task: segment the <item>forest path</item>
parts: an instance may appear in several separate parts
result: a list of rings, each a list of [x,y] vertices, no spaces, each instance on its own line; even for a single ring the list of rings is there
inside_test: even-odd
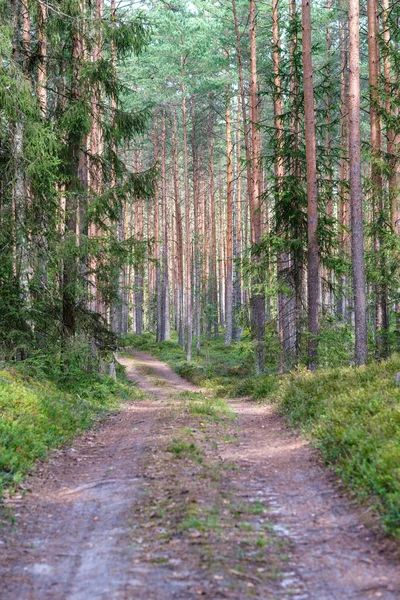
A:
[[[99,430],[89,432],[74,442],[74,447],[55,452],[30,479],[31,494],[13,499],[17,527],[0,544],[0,599],[5,600],[191,600],[195,598],[240,600],[251,597],[266,600],[366,600],[374,598],[400,600],[400,568],[379,551],[378,541],[364,527],[357,514],[334,486],[328,473],[318,463],[314,452],[304,441],[288,431],[269,407],[234,400],[230,403],[238,418],[234,419],[220,406],[204,399],[196,387],[180,378],[166,365],[144,353],[138,352],[120,359],[131,379],[137,382],[149,399],[127,403],[119,413],[111,417]]]

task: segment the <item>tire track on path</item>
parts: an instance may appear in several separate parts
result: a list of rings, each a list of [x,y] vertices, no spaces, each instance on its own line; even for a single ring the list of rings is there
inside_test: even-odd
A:
[[[153,479],[159,479],[162,493],[168,494],[172,484],[168,473],[159,472],[166,453],[160,446],[175,435],[175,427],[185,425],[185,417],[178,413],[182,392],[199,392],[198,388],[179,377],[165,364],[142,352],[132,352],[133,358],[121,357],[120,362],[126,367],[128,376],[149,396],[149,400],[128,403],[96,431],[91,431],[76,440],[73,447],[55,452],[30,479],[31,493],[10,503],[16,514],[16,528],[6,534],[0,545],[0,600],[190,600],[195,598],[243,600],[251,596],[260,600],[343,600],[400,600],[400,567],[384,552],[380,552],[379,540],[364,526],[359,514],[333,484],[331,475],[319,464],[315,453],[306,442],[289,431],[269,407],[234,399],[230,403],[239,418],[230,427],[235,437],[231,444],[219,444],[212,438],[215,427],[211,423],[206,432],[215,448],[206,457],[222,466],[232,464],[236,469],[224,472],[215,481],[214,494],[228,493],[245,507],[260,502],[267,504],[272,537],[289,543],[289,561],[280,565],[282,577],[264,584],[257,571],[251,570],[245,554],[239,568],[220,557],[231,554],[244,535],[231,521],[221,521],[223,536],[213,550],[220,570],[205,565],[200,543],[211,546],[217,538],[215,533],[179,533],[166,546],[167,565],[152,561],[152,552],[163,544],[153,535],[145,512],[149,490],[154,488]],[[190,478],[204,477],[200,468],[175,460],[174,484],[178,495],[190,494]],[[148,549],[132,546],[132,526],[137,538],[149,536]],[[264,520],[247,516],[247,525]],[[149,462],[153,462],[151,477],[146,469]],[[137,523],[132,522],[133,514],[139,515]]]

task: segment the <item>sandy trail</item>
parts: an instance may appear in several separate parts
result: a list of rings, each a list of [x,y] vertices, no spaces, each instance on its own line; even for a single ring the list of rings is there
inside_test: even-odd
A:
[[[303,591],[294,597],[298,600],[366,600],[371,598],[400,599],[400,566],[391,560],[387,552],[381,552],[379,542],[360,521],[360,515],[334,485],[332,475],[318,462],[316,453],[306,442],[286,429],[282,422],[274,413],[272,408],[248,403],[233,401],[233,405],[239,417],[241,441],[226,457],[239,465],[241,477],[250,493],[256,493],[263,497],[271,508],[275,531],[289,539],[292,543],[289,569],[281,585],[289,587],[296,586]]]
[[[145,353],[133,352],[133,359],[121,358],[129,376],[148,394],[149,400],[129,403],[98,430],[89,432],[77,440],[71,448],[55,452],[30,480],[31,494],[13,500],[17,526],[8,532],[0,545],[0,599],[5,600],[110,600],[189,599],[201,596],[214,600],[225,598],[237,600],[251,596],[261,599],[336,600],[400,599],[400,568],[384,553],[380,552],[378,541],[364,527],[357,513],[333,485],[329,474],[319,465],[314,452],[305,442],[289,432],[270,408],[243,401],[232,401],[232,406],[238,416],[235,426],[238,442],[219,448],[219,459],[237,465],[226,483],[243,502],[266,501],[275,535],[291,542],[289,560],[270,592],[257,584],[258,577],[250,578],[247,591],[231,586],[221,587],[224,575],[219,576],[186,563],[179,545],[173,546],[172,571],[145,560],[132,544],[132,506],[146,502],[146,491],[150,483],[144,464],[160,444],[161,436],[175,425],[170,420],[171,398],[184,391],[197,391],[196,387],[180,378],[166,365]],[[167,479],[169,474],[158,474],[156,460],[153,466],[156,476]]]

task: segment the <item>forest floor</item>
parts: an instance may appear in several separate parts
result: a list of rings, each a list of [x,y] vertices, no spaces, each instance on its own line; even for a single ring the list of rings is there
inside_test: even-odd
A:
[[[138,351],[120,358],[129,378],[137,382],[147,399],[127,403],[101,426],[79,437],[72,446],[54,452],[39,466],[25,484],[31,493],[10,496],[7,505],[16,522],[5,525],[0,534],[0,596],[2,600],[129,600],[210,599],[365,600],[376,598],[395,600],[400,598],[400,569],[385,543],[368,530],[361,514],[342,493],[307,442],[288,430],[271,407],[244,400],[225,401],[212,398],[174,373],[165,363]]]

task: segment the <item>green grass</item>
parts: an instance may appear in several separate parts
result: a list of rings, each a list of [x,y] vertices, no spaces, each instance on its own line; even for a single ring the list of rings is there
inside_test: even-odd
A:
[[[110,413],[118,408],[122,400],[131,398],[141,393],[123,378],[123,374],[116,380],[85,370],[75,362],[64,372],[55,355],[51,372],[47,370],[46,359],[40,360],[37,355],[31,362],[17,363],[12,367],[4,366],[0,373],[0,496],[4,488],[20,483],[38,459],[44,458],[50,449],[60,446]]]
[[[400,536],[400,386],[395,384],[394,377],[400,370],[400,357],[396,356],[386,362],[374,363],[362,368],[340,368],[320,371],[314,374],[304,370],[282,377],[271,397],[277,402],[280,410],[290,425],[299,428],[314,440],[327,463],[333,466],[341,480],[363,500],[368,500],[382,516],[386,531]]]
[[[171,443],[167,447],[167,452],[173,453],[175,457],[178,458],[188,457],[197,460],[201,457],[202,453],[193,442],[189,443],[179,438],[174,438]]]
[[[256,377],[252,375],[252,365],[245,342],[225,349],[222,338],[210,341],[192,363],[186,362],[182,351],[175,341],[157,345],[149,334],[141,338],[129,337],[127,343],[157,356],[168,363],[184,377],[206,389],[214,390],[218,396],[248,396],[260,401],[273,401],[290,426],[300,430],[313,441],[320,450],[324,459],[334,470],[347,487],[355,493],[359,500],[373,506],[381,516],[386,532],[400,537],[400,386],[395,386],[394,377],[400,370],[400,359],[398,355],[385,362],[372,362],[366,367],[360,368],[336,366],[332,368],[322,368],[315,373],[300,369],[282,377],[271,372],[265,376]],[[204,401],[188,398],[193,413],[213,415],[215,409]],[[342,361],[342,357],[328,356],[327,351],[323,363],[336,365]]]

